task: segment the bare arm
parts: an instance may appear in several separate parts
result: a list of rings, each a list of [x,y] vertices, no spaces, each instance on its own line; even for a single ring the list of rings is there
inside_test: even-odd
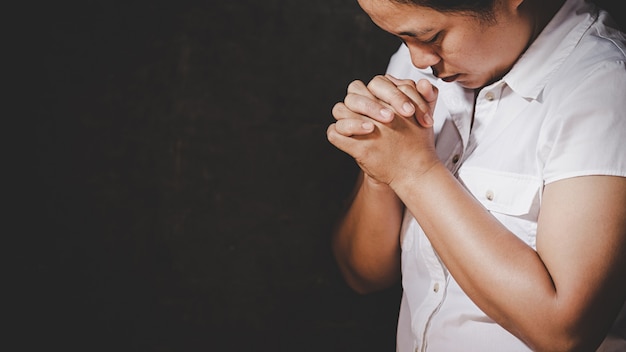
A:
[[[592,351],[601,341],[626,298],[626,287],[622,280],[626,275],[626,177],[586,176],[557,181],[546,186],[538,225],[537,252],[510,232],[477,201],[438,160],[435,154],[432,129],[422,127],[410,119],[395,119],[383,124],[372,118],[372,133],[355,137],[331,133],[331,142],[354,157],[368,176],[390,186],[417,220],[446,266],[469,297],[487,314],[505,328],[538,351]],[[375,97],[382,99],[376,87],[372,87]]]
[[[395,193],[388,185],[375,180],[361,171],[349,208],[339,223],[333,236],[333,250],[340,269],[349,285],[358,292],[366,293],[387,288],[396,282],[400,276],[400,242],[399,237],[404,207]],[[384,99],[390,103],[383,103],[372,95],[367,87],[361,81],[355,81],[350,84],[344,102],[336,104],[333,109],[333,115],[339,121],[328,128],[328,136],[331,142],[338,136],[359,136],[368,135],[374,132],[374,121],[387,123],[396,118],[415,118],[422,125],[428,127],[432,125],[432,119],[425,119],[424,114],[416,114],[416,110],[423,110],[419,104],[428,105],[427,102],[409,99],[409,95],[416,98],[415,83],[411,81],[379,76],[373,84],[390,87],[401,86],[399,90],[383,90],[391,93]],[[362,113],[370,113],[368,118]]]
[[[361,173],[356,188],[354,197],[350,206],[335,232],[333,238],[333,250],[339,266],[348,284],[359,293],[367,293],[387,288],[396,282],[400,276],[400,258],[399,235],[402,218],[403,206],[396,195],[387,185],[378,183]]]
[[[464,291],[486,314],[538,351],[589,351],[594,349],[602,340],[623,303],[626,292],[623,280],[626,274],[626,178],[603,176],[590,176],[559,181],[546,186],[537,236],[538,242],[536,252],[511,233],[484,209],[457,181],[443,165],[437,165],[418,179],[400,179],[393,187],[414,214],[443,261]]]

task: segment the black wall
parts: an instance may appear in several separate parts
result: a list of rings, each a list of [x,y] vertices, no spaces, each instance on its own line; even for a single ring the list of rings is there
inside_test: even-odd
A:
[[[4,118],[18,123],[18,129],[6,129],[12,181],[5,183],[10,198],[7,224],[18,225],[5,234],[9,276],[4,289],[11,293],[8,335],[16,342],[14,350],[32,351],[39,347],[83,351],[394,351],[399,286],[376,295],[360,296],[347,289],[330,254],[329,236],[358,171],[352,160],[327,142],[324,132],[332,120],[331,105],[343,98],[346,85],[354,79],[366,80],[384,71],[388,58],[400,42],[376,28],[353,0],[311,1],[298,0],[234,1],[86,1],[27,4],[9,34],[18,39],[16,48],[5,52],[17,60],[9,69],[17,78],[11,88],[22,98],[11,101],[18,109]]]
[[[89,1],[40,4],[27,9],[18,31],[25,36],[20,46],[19,88],[28,95],[19,105],[24,134],[20,141],[18,164],[20,186],[14,206],[20,210],[17,259],[8,269],[17,274],[15,313],[10,320],[23,351],[48,346],[73,351],[392,351],[400,289],[363,297],[352,292],[341,279],[330,252],[329,235],[357,173],[353,161],[326,141],[325,130],[333,120],[330,112],[334,103],[342,99],[348,82],[381,73],[399,41],[376,29],[354,0],[313,1]]]

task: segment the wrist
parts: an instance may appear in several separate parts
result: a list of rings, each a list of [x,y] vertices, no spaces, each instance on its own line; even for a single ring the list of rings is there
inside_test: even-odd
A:
[[[403,190],[409,189],[415,187],[422,187],[427,186],[430,175],[435,173],[442,167],[447,171],[445,167],[437,157],[436,157],[426,162],[414,163],[411,165],[420,165],[420,168],[404,168],[405,172],[399,174],[389,183],[389,187],[397,194]]]
[[[389,185],[383,182],[377,180],[370,176],[366,173],[363,173],[364,177],[363,182],[363,187],[369,190],[376,192],[393,192],[393,191]]]

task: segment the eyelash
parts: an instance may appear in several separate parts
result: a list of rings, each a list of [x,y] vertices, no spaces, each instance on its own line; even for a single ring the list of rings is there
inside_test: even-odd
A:
[[[439,32],[436,34],[428,40],[421,42],[424,44],[433,44],[437,42],[440,38],[440,36],[441,32]],[[400,38],[399,38],[403,44],[407,45],[407,40]]]
[[[430,39],[424,42],[424,43],[429,44],[435,43],[439,38],[440,34],[440,32],[437,33],[437,34]]]

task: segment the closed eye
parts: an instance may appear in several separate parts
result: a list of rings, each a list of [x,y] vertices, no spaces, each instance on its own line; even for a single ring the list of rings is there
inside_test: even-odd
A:
[[[425,41],[424,42],[424,43],[429,44],[435,43],[439,38],[441,32],[436,33],[434,36],[429,39]]]

